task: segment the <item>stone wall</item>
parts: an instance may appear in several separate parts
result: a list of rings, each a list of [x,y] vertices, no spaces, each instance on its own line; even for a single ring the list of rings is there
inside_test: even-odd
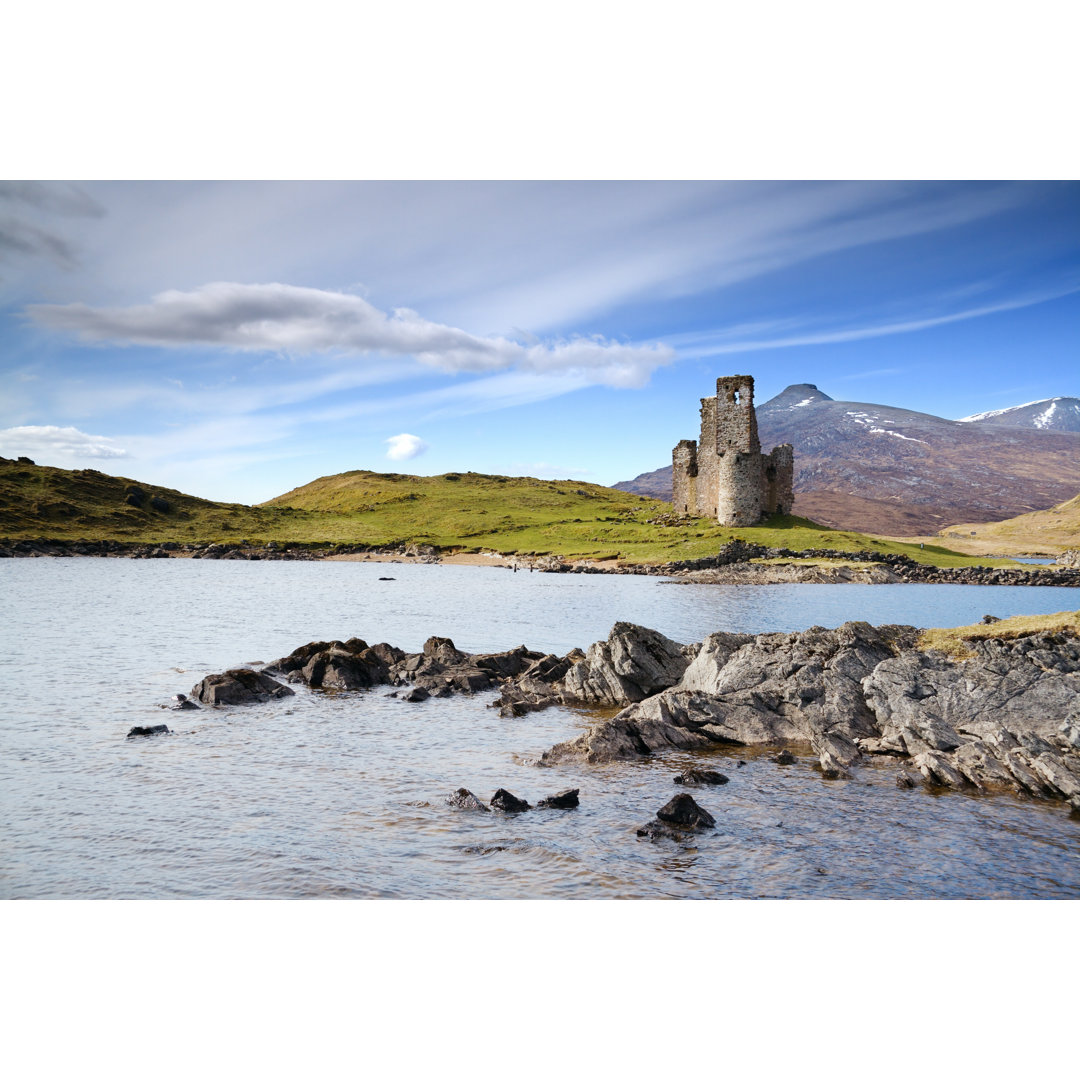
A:
[[[673,449],[673,506],[677,512],[714,517],[723,524],[741,526],[754,524],[772,512],[789,513],[792,507],[793,451],[789,443],[776,447],[768,456],[761,453],[753,400],[754,386],[752,377],[738,375],[718,378],[715,397],[701,399],[701,432],[699,441],[683,440]]]

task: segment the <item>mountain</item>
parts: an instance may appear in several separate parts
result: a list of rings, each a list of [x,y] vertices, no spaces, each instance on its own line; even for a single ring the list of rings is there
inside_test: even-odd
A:
[[[955,421],[910,410],[876,404],[833,400],[811,383],[791,386],[756,409],[762,449],[788,441],[795,447],[795,513],[833,527],[894,536],[928,535],[958,520],[990,521],[1015,516],[1061,503],[1080,490],[1080,432]],[[613,486],[623,490],[670,499],[670,466]]]
[[[962,418],[959,422],[1001,427],[1014,427],[1033,428],[1045,431],[1059,431],[1080,432],[1080,399],[1073,397],[1055,397],[1004,409],[985,412]]]

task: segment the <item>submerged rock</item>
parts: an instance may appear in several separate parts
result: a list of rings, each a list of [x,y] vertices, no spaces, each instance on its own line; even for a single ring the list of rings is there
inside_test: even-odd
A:
[[[537,805],[538,809],[548,808],[557,809],[567,809],[579,807],[579,789],[573,789],[565,789],[552,796],[546,797],[540,800]]]
[[[787,750],[783,750],[779,753],[771,758],[772,762],[778,765],[785,766],[795,764],[797,760],[793,754]]]
[[[145,726],[136,726],[131,728],[125,738],[144,737],[170,733],[170,729],[162,723],[161,725]]]
[[[673,783],[678,785],[693,786],[723,785],[729,782],[728,777],[716,771],[691,768],[675,776]]]

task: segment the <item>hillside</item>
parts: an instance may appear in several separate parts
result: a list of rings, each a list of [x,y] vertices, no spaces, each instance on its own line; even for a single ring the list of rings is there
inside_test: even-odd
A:
[[[674,517],[669,506],[648,498],[576,481],[547,481],[466,473],[426,477],[356,471],[325,477],[255,507],[211,502],[174,491],[90,470],[72,471],[0,459],[0,534],[1,538],[106,539],[137,543],[246,540],[259,545],[271,541],[325,545],[340,544],[386,547],[404,543],[430,544],[444,550],[493,551],[505,554],[556,554],[570,557],[655,563],[708,556],[736,537],[768,546],[897,552],[937,566],[965,565],[987,561],[959,555],[931,542],[924,546],[874,539],[857,533],[831,530],[797,517],[779,517],[752,529],[728,529],[708,520]]]
[[[963,524],[951,526],[938,535],[963,546],[965,550],[977,549],[981,553],[1017,554],[1037,551],[1056,555],[1069,548],[1080,548],[1080,494],[1050,509],[1033,512],[1003,521]]]
[[[1002,519],[1055,505],[1080,490],[1080,432],[948,420],[925,413],[876,404],[835,401],[810,383],[791,386],[756,410],[762,449],[789,441],[795,448],[794,511],[830,526],[888,535],[933,534],[952,521]],[[614,486],[619,489],[670,498],[670,470],[670,465]],[[693,424],[688,416],[687,437]]]

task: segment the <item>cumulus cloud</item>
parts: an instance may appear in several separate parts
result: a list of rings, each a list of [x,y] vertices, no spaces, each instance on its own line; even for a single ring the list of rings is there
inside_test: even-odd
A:
[[[22,456],[73,459],[97,459],[120,458],[129,456],[128,451],[116,446],[110,438],[85,433],[74,427],[42,426],[22,426],[0,430],[0,454],[13,457]]]
[[[412,434],[402,433],[385,440],[389,447],[386,456],[389,460],[400,461],[412,459],[423,453],[429,448],[428,444],[418,437]]]
[[[404,307],[385,313],[360,296],[292,285],[217,282],[187,292],[172,290],[157,294],[149,304],[117,308],[96,308],[82,303],[29,305],[26,312],[39,324],[96,341],[169,347],[200,345],[251,351],[378,353],[414,357],[421,363],[447,372],[486,373],[511,369],[541,374],[570,372],[586,374],[589,382],[618,387],[644,386],[653,370],[674,360],[674,350],[661,344],[627,345],[597,336],[524,345],[501,337],[482,337],[454,327],[433,322]]]

